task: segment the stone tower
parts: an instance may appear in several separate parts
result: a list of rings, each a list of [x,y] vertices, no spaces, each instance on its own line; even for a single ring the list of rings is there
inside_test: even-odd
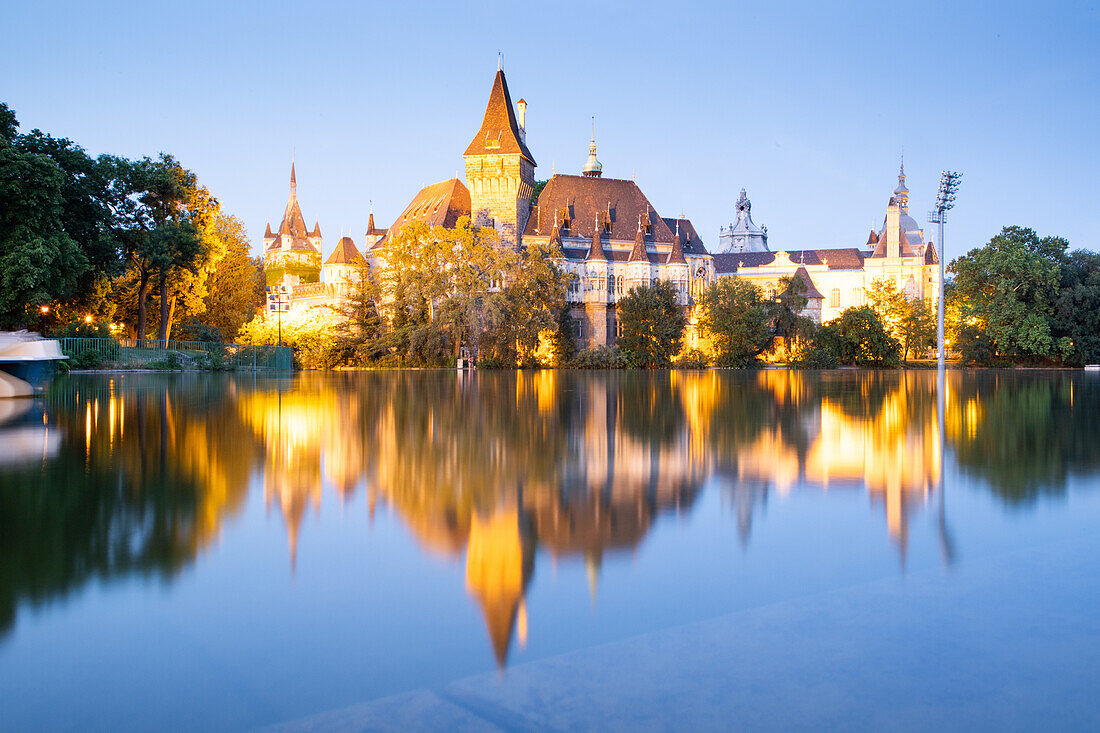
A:
[[[464,154],[466,179],[471,199],[471,217],[475,224],[494,227],[499,233],[503,243],[516,246],[531,210],[531,198],[533,191],[535,162],[525,142],[526,102],[519,100],[521,115],[518,121],[512,105],[504,72],[498,69],[495,77],[482,124]]]

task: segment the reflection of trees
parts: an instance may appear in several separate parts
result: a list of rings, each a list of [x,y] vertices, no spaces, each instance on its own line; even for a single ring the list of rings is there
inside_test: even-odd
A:
[[[967,376],[952,375],[948,391],[947,435],[953,444],[957,462],[966,471],[985,480],[998,497],[1011,504],[1033,501],[1041,495],[1057,495],[1065,493],[1068,475],[1094,472],[1100,464],[1100,452],[1096,447],[1096,437],[1100,428],[1100,384],[1089,375],[1060,372],[1049,373],[978,372]]]
[[[62,435],[57,454],[46,460],[0,471],[0,630],[11,625],[19,602],[43,603],[72,591],[91,578],[107,579],[128,574],[172,575],[189,562],[216,534],[226,513],[237,509],[244,499],[251,460],[249,451],[226,437],[235,432],[229,401],[233,385],[226,380],[130,377],[122,380],[72,378],[60,383],[46,400],[51,429]]]

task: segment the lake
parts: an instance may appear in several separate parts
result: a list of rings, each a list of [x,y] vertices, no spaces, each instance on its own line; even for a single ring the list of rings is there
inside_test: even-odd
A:
[[[452,729],[947,728],[1097,728],[1094,692],[1100,688],[1100,375],[1079,372],[953,371],[947,375],[941,427],[935,372],[711,372],[646,373],[405,371],[302,373],[282,378],[200,374],[88,374],[59,378],[41,400],[0,402],[0,728],[7,730],[240,730],[282,724],[289,730],[385,727]]]

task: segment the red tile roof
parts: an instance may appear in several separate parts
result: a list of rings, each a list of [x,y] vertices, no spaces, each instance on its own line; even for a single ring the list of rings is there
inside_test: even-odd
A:
[[[471,212],[470,193],[462,182],[456,178],[426,186],[419,192],[389,228],[384,236],[375,246],[381,246],[396,237],[404,226],[419,221],[431,226],[453,227],[461,216],[469,216]]]
[[[560,174],[552,177],[540,194],[535,209],[527,221],[524,236],[547,235],[554,221],[561,221],[563,211],[569,223],[562,231],[562,236],[591,238],[593,227],[601,227],[597,222],[608,221],[609,228],[605,239],[626,243],[633,242],[639,219],[647,217],[651,223],[650,242],[672,244],[673,233],[666,220],[660,218],[652,205],[633,181],[607,178],[595,178]]]
[[[340,239],[334,250],[324,264],[360,264],[364,261],[361,254],[350,237],[345,237]]]

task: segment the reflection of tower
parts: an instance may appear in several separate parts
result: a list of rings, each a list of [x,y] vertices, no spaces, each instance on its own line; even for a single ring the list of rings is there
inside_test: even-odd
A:
[[[501,508],[486,517],[475,511],[471,518],[466,567],[467,589],[478,601],[482,608],[498,665],[503,668],[506,662],[512,635],[518,617],[522,644],[526,639],[526,613],[524,595],[533,571],[534,541],[517,506]]]
[[[767,480],[749,477],[740,479],[735,476],[722,476],[721,480],[724,491],[731,503],[736,516],[739,537],[743,547],[747,546],[751,532],[754,513],[758,507],[762,514],[767,502],[769,485]]]

